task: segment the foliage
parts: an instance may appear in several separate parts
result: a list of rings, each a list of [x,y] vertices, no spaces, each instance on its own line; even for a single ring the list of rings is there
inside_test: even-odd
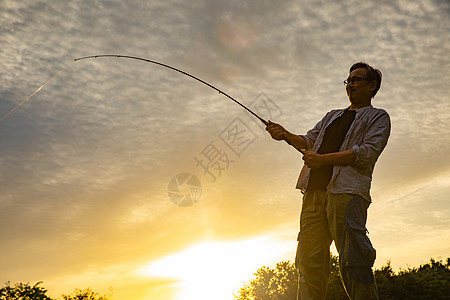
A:
[[[347,300],[348,298],[344,289],[341,282],[339,275],[339,263],[338,256],[335,256],[330,253],[330,276],[328,281],[327,286],[326,300]]]
[[[450,258],[447,258],[446,263],[432,259],[431,258],[430,263],[422,265],[417,268],[409,268],[405,270],[401,270],[397,273],[394,272],[389,262],[380,269],[375,270],[375,276],[379,292],[380,299],[393,300],[413,299],[422,300],[439,300],[450,299]],[[298,281],[298,275],[295,265],[288,262],[279,262],[274,270],[264,266],[254,274],[255,278],[241,288],[238,293],[234,298],[237,300],[279,300],[296,299],[296,293]],[[331,271],[329,280],[327,286],[327,291],[326,300],[344,300],[348,299],[340,281],[339,272],[338,257],[331,255]]]
[[[450,299],[450,258],[448,258],[445,264],[441,261],[430,259],[430,262],[417,268],[409,268],[406,270],[402,270],[397,274],[395,274],[389,262],[379,270],[374,271],[380,295],[380,299],[395,300],[411,299],[430,300]]]
[[[429,263],[422,265],[417,268],[410,268],[394,273],[389,260],[385,266],[374,271],[379,293],[380,299],[391,300],[441,300],[450,299],[450,257],[444,262],[431,259]],[[233,298],[237,300],[285,300],[296,299],[296,294],[298,282],[298,273],[294,264],[288,261],[278,262],[275,268],[262,267],[254,274],[255,278],[244,285]],[[46,295],[47,290],[40,286],[41,281],[32,286],[28,283],[18,283],[13,286],[7,281],[5,286],[0,289],[0,300],[55,300]],[[331,255],[331,272],[327,287],[327,300],[347,300],[346,295],[339,278],[339,272],[338,257]],[[84,290],[76,289],[71,295],[62,295],[61,300],[112,300],[111,292],[106,295],[101,295],[90,288]]]
[[[256,278],[243,286],[235,297],[236,300],[281,300],[296,299],[297,288],[298,284],[298,272],[294,264],[288,261],[284,261],[277,264],[275,269],[271,269],[267,267],[263,267],[254,274]],[[330,278],[327,287],[327,300],[345,300],[347,297],[339,278],[339,272],[338,257],[330,254]]]
[[[282,300],[295,299],[296,295],[296,289],[298,282],[298,273],[293,263],[288,261],[278,262],[274,270],[267,267],[261,267],[254,275],[257,277],[240,289],[239,294],[234,298],[238,300],[251,299],[260,300]]]
[[[62,300],[108,300],[113,299],[106,295],[100,295],[99,293],[92,291],[91,287],[86,289],[84,290],[77,289],[70,295],[64,295],[62,296]]]
[[[18,283],[13,286],[11,286],[10,282],[6,282],[6,285],[0,289],[0,300],[11,300],[15,299],[20,300],[53,300],[46,295],[47,290],[38,286],[43,282],[38,282],[32,287],[29,283],[23,284],[25,283]]]
[[[46,295],[47,290],[39,286],[43,282],[41,281],[32,286],[28,283],[25,284],[21,283],[17,283],[12,287],[9,281],[5,286],[0,289],[0,300],[56,300],[58,299],[53,299]],[[114,298],[111,296],[112,292],[108,293],[110,295],[101,295],[90,288],[84,290],[76,289],[72,294],[68,295],[62,295],[60,299],[63,300],[111,300]]]

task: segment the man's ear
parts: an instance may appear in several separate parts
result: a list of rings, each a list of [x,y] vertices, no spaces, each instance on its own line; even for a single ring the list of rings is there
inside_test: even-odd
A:
[[[377,85],[377,81],[375,80],[373,80],[369,82],[369,88],[372,92],[376,89]]]

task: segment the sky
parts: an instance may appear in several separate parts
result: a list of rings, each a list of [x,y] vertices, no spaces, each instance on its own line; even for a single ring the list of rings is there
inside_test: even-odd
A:
[[[367,226],[377,254],[376,268],[390,261],[395,270],[425,263],[431,258],[445,259],[450,252],[450,145],[448,85],[450,81],[450,3],[444,0],[320,1],[197,1],[117,1],[0,0],[0,116],[4,116],[59,72],[63,71],[0,123],[0,282],[42,282],[53,298],[89,287],[101,292],[111,291],[117,299],[166,299],[173,300],[208,299],[229,299],[262,266],[274,267],[277,262],[294,259],[302,194],[294,188],[302,163],[301,155],[283,142],[273,141],[258,120],[220,93],[184,75],[153,64],[122,58],[100,58],[73,62],[77,57],[100,54],[117,54],[137,56],[165,63],[197,76],[249,106],[262,117],[280,123],[293,133],[304,134],[330,110],[349,106],[343,83],[353,62],[364,61],[383,71],[383,83],[372,104],[389,112],[393,126],[390,139],[375,168]]]

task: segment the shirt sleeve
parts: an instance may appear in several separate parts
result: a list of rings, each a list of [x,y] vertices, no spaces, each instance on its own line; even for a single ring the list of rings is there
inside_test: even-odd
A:
[[[308,131],[306,135],[299,135],[304,138],[306,142],[307,149],[310,150],[313,148],[315,141],[316,141],[322,127],[330,113],[327,113],[312,129]]]
[[[375,164],[379,156],[387,144],[388,139],[390,134],[391,125],[390,118],[387,112],[380,109],[380,113],[376,114],[374,118],[370,122],[367,126],[361,144],[355,145],[352,148],[356,156],[355,164],[362,167]]]

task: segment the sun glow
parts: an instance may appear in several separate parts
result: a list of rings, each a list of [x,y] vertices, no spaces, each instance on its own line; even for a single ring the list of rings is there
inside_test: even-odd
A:
[[[143,267],[138,270],[139,275],[144,276],[175,278],[179,280],[177,287],[180,292],[175,300],[210,299],[232,299],[233,293],[237,292],[242,285],[251,279],[256,270],[265,265],[273,265],[281,259],[292,256],[293,246],[292,241],[286,241],[278,240],[272,237],[263,237],[244,241],[228,242],[207,242],[193,246],[182,252],[162,258]]]

